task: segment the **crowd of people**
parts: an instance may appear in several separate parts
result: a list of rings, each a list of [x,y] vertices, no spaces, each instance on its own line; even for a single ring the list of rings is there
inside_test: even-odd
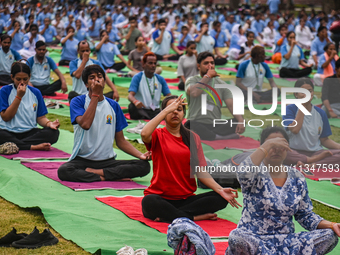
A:
[[[155,221],[172,222],[175,218],[185,217],[191,220],[216,220],[218,211],[229,205],[239,208],[237,189],[223,187],[206,172],[195,172],[198,181],[213,191],[195,195],[197,185],[193,172],[194,166],[204,167],[211,162],[204,157],[201,140],[222,140],[234,138],[245,132],[245,116],[233,113],[235,102],[232,91],[223,87],[229,84],[219,77],[217,68],[233,60],[237,61],[234,86],[241,90],[245,99],[250,97],[254,103],[273,103],[273,96],[280,97],[280,91],[267,61],[279,64],[279,77],[284,78],[296,78],[295,87],[308,90],[312,97],[302,105],[312,115],[306,115],[295,105],[288,105],[283,119],[287,125],[286,129],[275,127],[264,129],[261,135],[261,146],[242,160],[240,167],[255,167],[262,171],[248,172],[238,171],[236,175],[244,196],[242,217],[238,226],[230,235],[227,254],[326,254],[335,247],[340,236],[340,223],[330,222],[313,213],[306,182],[302,174],[292,166],[334,165],[340,163],[340,144],[329,138],[332,134],[328,118],[340,118],[340,61],[338,56],[340,36],[340,10],[329,13],[301,10],[297,14],[279,10],[279,1],[268,0],[268,7],[259,5],[254,8],[246,5],[236,11],[224,6],[176,5],[172,6],[128,4],[122,1],[120,5],[99,5],[95,0],[86,5],[58,0],[46,5],[15,2],[2,5],[0,13],[1,44],[0,55],[0,142],[0,153],[5,154],[16,153],[21,150],[49,150],[59,137],[59,120],[48,120],[43,96],[53,96],[57,90],[67,94],[70,105],[70,119],[74,129],[74,142],[72,156],[58,170],[58,177],[63,181],[86,182],[128,180],[147,175],[150,171],[150,161],[152,158],[153,174],[150,185],[144,192],[142,210],[143,216]],[[108,72],[117,72],[133,78],[128,90],[128,111],[131,119],[150,120],[139,132],[147,150],[146,154],[141,152],[125,139],[124,130],[128,125],[119,103],[119,94],[114,81],[107,76]],[[178,88],[184,92],[181,96],[172,95],[158,61],[178,61],[177,74],[179,81]],[[214,120],[222,118],[222,105],[225,104],[235,125],[214,125]],[[315,86],[322,86],[322,109],[312,104]],[[49,56],[47,47],[62,47],[61,60],[57,63]],[[58,66],[69,67],[73,90],[68,92],[66,81]],[[119,160],[113,148],[114,142],[119,149],[135,158],[131,160]],[[290,166],[288,171],[271,172],[263,171],[271,166]],[[308,232],[294,233],[293,216]],[[60,78],[50,84],[51,70]],[[295,98],[304,99],[306,94],[294,93]],[[272,89],[264,90],[265,77]],[[106,83],[112,91],[103,94]],[[203,97],[206,101],[205,114],[202,109]],[[266,57],[266,52],[272,52],[273,56]],[[165,127],[158,127],[164,119]],[[123,71],[126,66],[130,71]]]

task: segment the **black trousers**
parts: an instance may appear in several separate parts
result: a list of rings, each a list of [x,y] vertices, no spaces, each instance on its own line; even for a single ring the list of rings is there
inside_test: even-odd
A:
[[[312,71],[312,69],[311,67],[300,69],[294,69],[282,67],[280,70],[279,75],[282,78],[299,78],[308,76]]]
[[[47,47],[48,46],[52,45],[56,45],[60,43],[60,40],[58,39],[54,39],[54,40],[50,42],[46,42]]]
[[[179,90],[180,90],[184,91],[185,89],[185,85],[183,81],[181,81],[178,86]]]
[[[20,133],[16,133],[1,129],[0,130],[0,144],[2,144],[8,142],[12,142],[16,144],[19,148],[19,150],[30,150],[32,144],[33,145],[37,145],[43,143],[48,143],[53,144],[57,142],[59,135],[59,130],[56,130],[48,128],[38,129],[40,128],[34,128],[31,130],[26,132]]]
[[[205,124],[191,120],[189,120],[183,125],[187,128],[193,131],[199,135],[202,140],[214,140],[216,139],[216,135],[224,136],[229,135],[235,133],[236,127],[238,125],[234,124],[234,125],[230,127],[230,123],[231,119],[227,124],[219,125],[214,126],[213,128],[213,123],[209,123]],[[231,120],[234,122],[232,123],[238,122],[235,118]]]
[[[105,180],[110,181],[125,178],[129,178],[142,177],[146,175],[150,172],[150,165],[148,161],[140,160],[116,160],[112,158],[105,160],[95,161],[78,157],[77,157],[72,160],[65,163],[59,167],[58,172],[58,176],[61,180],[65,181],[78,182],[90,182],[101,181],[100,176],[96,174],[85,171],[86,168],[103,169],[104,175]]]
[[[227,63],[227,59],[225,58],[215,58],[215,65],[225,65]]]
[[[259,103],[271,103],[273,101],[272,94],[272,89],[270,90],[258,92],[256,91],[255,93],[259,94],[261,98],[261,102]],[[247,90],[242,90],[242,91],[244,95],[245,100],[247,100],[248,94]],[[280,96],[280,92],[281,94],[279,87],[278,89],[278,97]],[[253,96],[253,103],[255,103],[255,99]]]
[[[154,110],[154,111],[151,109],[145,109],[143,108],[139,109],[132,103],[130,103],[128,107],[128,111],[131,119],[147,119],[149,120],[153,118],[160,113],[160,109],[159,108]]]
[[[0,75],[0,86],[8,85],[9,84],[13,83],[13,80],[12,80],[10,75]]]
[[[158,195],[154,194],[148,195],[143,198],[142,203],[142,210],[144,217],[154,220],[159,217],[163,222],[167,222],[171,223],[175,218],[185,217],[191,220],[196,216],[208,213],[214,213],[226,207],[228,203],[227,201],[214,191],[209,192],[197,195],[191,196],[189,198],[181,200],[171,200],[165,199]]]
[[[172,56],[166,59],[170,60],[178,60],[181,55],[177,54],[174,56]],[[163,60],[164,59],[162,55],[160,55],[156,54],[157,60]]]
[[[103,65],[104,69],[113,69],[117,71],[118,71],[126,67],[126,64],[122,62],[118,63],[114,63],[111,67],[106,67],[108,66]]]
[[[331,39],[334,41],[336,50],[338,53],[339,51],[340,35],[340,33],[334,33],[331,35]]]
[[[35,86],[33,83],[33,86],[38,89],[39,89],[43,96],[46,95],[53,95],[55,92],[60,90],[61,88],[61,82],[59,79],[51,84],[39,86]]]
[[[128,54],[132,51],[128,50],[122,50],[120,51],[122,55],[130,55]]]
[[[69,65],[71,61],[69,60],[60,60],[59,62],[59,66],[69,66]]]
[[[78,94],[78,93],[74,91],[70,91],[68,95],[68,101],[71,102],[71,100],[75,97],[79,96],[81,94]],[[112,90],[111,92],[105,93],[104,96],[108,98],[111,98],[112,100],[114,92]]]

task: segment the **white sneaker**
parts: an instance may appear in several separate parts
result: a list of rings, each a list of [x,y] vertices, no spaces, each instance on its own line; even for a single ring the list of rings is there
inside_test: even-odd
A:
[[[135,253],[133,254],[138,255],[148,255],[148,253],[146,249],[142,248],[135,250]]]
[[[125,245],[125,247],[123,247],[115,253],[118,255],[135,255],[135,253],[132,247]]]
[[[145,125],[145,123],[141,123],[140,120],[136,127],[128,129],[127,128],[127,132],[139,134],[141,134],[141,132]]]

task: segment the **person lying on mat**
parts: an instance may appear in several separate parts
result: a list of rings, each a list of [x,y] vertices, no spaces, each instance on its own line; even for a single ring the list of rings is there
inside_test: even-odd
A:
[[[324,48],[324,54],[319,57],[317,73],[314,75],[313,79],[316,86],[322,86],[325,78],[330,76],[332,77],[336,73],[335,66],[336,61],[339,59],[335,46],[335,44],[331,42],[332,43],[327,43],[325,47]]]
[[[117,46],[109,41],[109,37],[107,31],[103,29],[100,33],[100,38],[101,38],[100,42],[96,43],[95,46],[95,50],[97,51],[98,55],[98,61],[102,64],[105,69],[114,69],[115,71],[119,71],[125,67],[126,65],[131,71],[135,71],[137,72],[139,71],[135,69],[129,65],[120,52]],[[123,62],[117,63],[115,63],[114,58],[116,56]]]
[[[279,74],[281,78],[299,78],[307,76],[312,72],[312,68],[313,64],[306,64],[304,55],[302,50],[297,44],[295,32],[291,31],[287,33],[287,44],[283,45],[281,49],[282,60],[280,66],[280,70]],[[301,69],[299,68],[299,64],[305,68]]]
[[[143,154],[136,149],[132,144],[125,140],[123,130],[128,125],[119,104],[113,100],[104,96],[103,93],[106,76],[104,70],[98,65],[91,65],[86,67],[82,73],[82,78],[88,89],[88,93],[74,98],[70,105],[71,121],[74,127],[74,145],[72,154],[69,161],[59,167],[58,172],[58,177],[64,181],[81,182],[110,181],[128,178],[142,177],[148,174],[150,170],[149,160],[151,156],[149,152]],[[119,149],[139,159],[140,160],[116,160],[117,155],[113,149],[114,140]]]
[[[85,67],[90,66],[88,65],[96,64],[100,66],[105,70],[101,63],[96,60],[90,59],[89,56],[91,52],[89,44],[87,41],[82,41],[78,43],[78,50],[79,58],[76,59],[70,62],[70,72],[72,79],[72,90],[69,94],[68,98],[70,102],[74,97],[79,95],[83,95],[87,93],[87,88],[84,83],[81,77],[83,71]],[[117,101],[119,100],[119,95],[117,90],[115,86],[111,80],[105,74],[105,79],[106,83],[113,91],[105,94],[106,97],[112,98]]]
[[[52,58],[46,56],[47,51],[45,42],[41,41],[37,41],[35,49],[36,55],[29,58],[27,62],[31,70],[31,75],[29,85],[39,89],[42,95],[55,95],[55,92],[61,89],[65,94],[68,90],[67,88],[66,81],[64,77],[56,65]],[[59,78],[59,79],[50,84],[50,79],[51,69],[55,72]]]
[[[202,52],[209,51],[207,52],[213,53],[215,50],[216,56],[215,61],[215,65],[224,65],[227,63],[227,59],[228,55],[227,54],[223,55],[220,51],[217,45],[217,40],[208,33],[209,31],[209,24],[206,22],[202,22],[200,26],[200,33],[195,36],[195,41],[197,44],[197,50],[198,54]],[[221,28],[219,26],[219,32]]]
[[[332,134],[327,115],[323,110],[318,107],[313,105],[311,102],[314,97],[314,85],[311,79],[307,78],[301,78],[295,82],[295,87],[307,89],[311,94],[311,99],[303,105],[311,115],[306,115],[300,110],[299,110],[295,104],[288,105],[286,109],[286,115],[281,116],[283,118],[290,139],[290,147],[293,151],[289,151],[284,162],[287,165],[296,164],[303,167],[307,161],[306,156],[312,157],[310,156],[320,155],[321,159],[310,165],[321,164],[322,168],[335,169],[337,164],[340,162],[340,144],[334,141],[329,138]],[[306,97],[305,93],[294,93],[295,97],[299,99]],[[329,149],[324,151],[323,147]]]
[[[170,60],[178,60],[179,58],[183,53],[184,52],[180,51],[174,43],[174,39],[172,34],[168,31],[166,29],[166,22],[163,18],[158,20],[158,27],[160,28],[153,32],[152,37],[153,41],[154,39],[153,45],[151,51],[156,54],[157,58],[157,60],[169,59]],[[170,47],[174,50],[177,54],[170,54]]]
[[[204,157],[200,139],[198,135],[185,128],[182,123],[185,115],[186,105],[182,96],[171,95],[165,98],[162,103],[162,111],[153,119],[145,125],[141,132],[141,137],[147,148],[152,153],[153,165],[153,175],[150,186],[144,192],[144,197],[142,201],[142,209],[144,217],[148,218],[155,221],[170,222],[177,218],[184,217],[197,221],[200,220],[216,220],[218,216],[214,213],[226,207],[229,202],[231,206],[238,208],[241,205],[235,200],[238,196],[237,190],[230,188],[223,188],[215,182],[208,172],[203,172],[197,171],[196,174],[200,181],[213,190],[213,191],[197,195],[194,194],[197,188],[194,173],[195,166],[206,166],[207,164]],[[156,128],[163,119],[167,125],[163,128]],[[190,146],[190,142],[195,143],[195,146]]]
[[[198,75],[199,72],[197,66],[197,54],[196,45],[195,41],[188,41],[187,45],[186,46],[186,53],[179,58],[177,70],[177,77],[181,78],[180,79],[180,82],[178,86],[179,90],[184,90],[186,79],[187,79],[193,76]]]
[[[217,96],[214,95],[214,99],[209,96],[207,99],[206,115],[201,115],[201,105],[202,95],[209,94],[206,92],[212,93],[211,87],[216,91],[219,97],[226,105],[231,113],[233,108],[233,100],[231,92],[227,89],[223,88],[215,88],[215,84],[227,84],[219,78],[217,73],[215,70],[215,66],[214,55],[209,52],[201,52],[197,58],[197,66],[200,74],[189,78],[186,81],[185,88],[189,105],[188,120],[185,124],[185,127],[195,132],[204,140],[217,140],[230,138],[230,135],[237,133],[237,134],[241,134],[245,131],[245,127],[243,124],[244,119],[242,115],[233,115],[234,118],[225,125],[213,125],[214,119],[221,119],[221,110],[222,106],[220,102],[218,102]],[[240,123],[231,125],[230,125],[231,121]],[[217,104],[214,103],[215,100]]]
[[[242,189],[244,206],[241,218],[236,229],[231,232],[228,240],[229,246],[226,251],[226,255],[247,254],[251,255],[260,254],[325,254],[331,251],[337,245],[340,234],[340,223],[329,222],[313,212],[313,206],[308,194],[307,184],[302,173],[294,168],[282,165],[289,149],[289,138],[282,128],[270,127],[263,130],[261,136],[261,146],[241,163],[238,169],[237,176]],[[293,215],[296,221],[308,232],[294,233]]]
[[[12,39],[12,37],[6,34],[5,34],[1,36],[0,61],[0,86],[7,85],[13,82],[11,78],[11,67],[14,62],[20,60],[21,58],[20,54],[15,50],[11,49]]]
[[[129,90],[128,100],[132,103],[130,103],[128,108],[131,119],[151,119],[157,115],[160,111],[160,103],[161,95],[167,96],[170,95],[170,91],[166,82],[164,78],[157,74],[155,74],[156,68],[157,58],[155,54],[151,52],[149,52],[144,55],[142,60],[142,64],[144,71],[139,73],[133,77],[128,92]]]
[[[49,150],[52,144],[56,143],[59,136],[59,132],[58,128],[60,124],[58,120],[53,121],[53,122],[46,118],[47,110],[41,94],[39,90],[31,86],[27,86],[30,78],[31,71],[28,65],[20,62],[15,62],[11,68],[11,77],[14,83],[3,87],[0,91],[0,144],[9,143],[15,144],[19,150]],[[37,124],[43,127],[43,129],[37,128]]]
[[[335,74],[326,78],[323,83],[322,92],[322,100],[323,104],[322,108],[327,114],[330,118],[340,118],[340,96],[339,98],[340,92],[340,59],[338,59],[335,63]]]
[[[268,103],[272,102],[272,89],[266,91],[262,91],[262,87],[264,78],[267,78],[271,87],[272,88],[277,87],[273,79],[272,73],[268,65],[264,63],[265,57],[265,49],[261,46],[254,46],[251,51],[251,59],[243,62],[239,65],[238,71],[236,77],[236,84],[242,91],[246,101],[248,96],[247,88],[253,88],[253,100],[257,103],[263,103],[268,102]],[[280,91],[278,88],[278,97]]]

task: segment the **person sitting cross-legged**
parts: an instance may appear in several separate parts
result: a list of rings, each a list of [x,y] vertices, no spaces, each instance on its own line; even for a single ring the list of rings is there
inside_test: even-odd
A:
[[[87,89],[84,83],[81,78],[81,75],[85,67],[94,64],[99,65],[104,71],[104,68],[100,62],[96,60],[90,59],[89,56],[91,52],[89,42],[85,41],[78,42],[78,50],[79,58],[76,59],[70,62],[70,72],[72,79],[73,86],[72,90],[69,94],[68,99],[70,101],[75,97],[79,95],[83,95],[87,93]],[[117,90],[115,86],[111,80],[106,75],[105,80],[107,84],[112,90],[112,91],[105,94],[106,97],[112,98],[117,101],[119,100],[119,95]]]
[[[272,71],[271,73],[268,64],[264,63],[265,57],[265,49],[261,46],[254,46],[251,51],[251,59],[243,62],[239,66],[238,71],[236,77],[236,84],[243,92],[246,100],[248,96],[247,88],[253,88],[253,98],[257,103],[272,102],[272,90],[262,91],[262,87],[264,78],[267,78],[272,88],[277,87],[273,79]],[[279,95],[279,88],[278,90],[278,97]]]
[[[129,93],[128,98],[131,103],[129,105],[129,114],[132,119],[151,119],[155,116],[160,112],[160,105],[161,93],[165,96],[170,95],[170,91],[166,82],[164,78],[157,74],[155,74],[156,69],[157,55],[151,52],[149,52],[144,55],[142,60],[142,64],[144,71],[139,73],[134,76],[131,82],[129,89]]]
[[[0,61],[0,86],[7,85],[11,83],[12,83],[11,74],[10,75],[11,69],[11,67],[14,62],[20,60],[21,58],[20,54],[15,50],[11,49],[12,37],[6,34],[5,34],[1,36]]]
[[[113,100],[106,97],[103,94],[106,76],[104,70],[98,65],[91,65],[86,67],[82,73],[82,80],[88,89],[88,93],[77,97],[72,100],[70,105],[71,121],[74,126],[74,145],[72,154],[69,161],[60,166],[58,170],[58,177],[64,181],[81,182],[110,181],[144,176],[148,174],[150,170],[150,166],[147,160],[150,159],[150,153],[143,154],[136,149],[132,144],[125,140],[123,130],[128,125],[119,104]],[[139,159],[131,160],[116,160],[117,155],[113,149],[114,140],[121,150]]]
[[[33,86],[38,89],[39,89],[42,95],[54,95],[56,91],[61,89],[65,94],[67,91],[67,87],[65,78],[57,67],[55,63],[52,58],[45,55],[47,51],[45,42],[39,40],[36,44],[36,55],[31,57],[27,61],[29,66],[31,70],[31,77],[29,83],[29,85]],[[50,79],[51,69],[58,75],[59,79],[50,84]]]
[[[11,68],[11,76],[13,83],[3,87],[0,91],[0,145],[0,153],[6,153],[7,148],[3,148],[10,144],[10,147],[17,147],[16,153],[19,150],[50,150],[52,144],[57,142],[59,136],[59,132],[58,128],[60,124],[58,120],[53,121],[53,122],[46,118],[47,110],[41,94],[39,90],[31,86],[27,86],[30,78],[31,71],[28,65],[20,62],[15,62]],[[38,123],[43,129],[36,128]]]

